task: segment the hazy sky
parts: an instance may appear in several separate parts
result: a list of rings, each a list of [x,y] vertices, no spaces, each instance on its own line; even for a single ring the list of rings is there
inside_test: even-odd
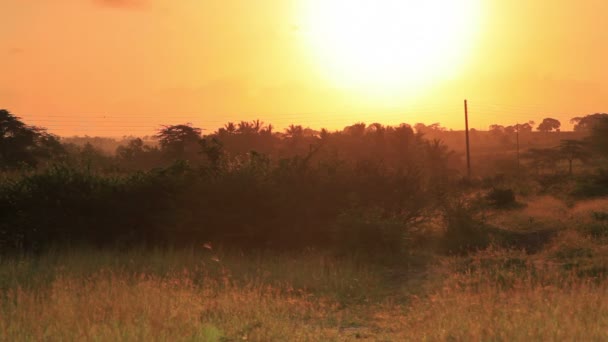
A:
[[[303,13],[308,0],[0,0],[0,105],[33,124],[44,126],[59,134],[141,135],[153,133],[159,125],[189,122],[212,131],[228,121],[259,119],[283,127],[293,122],[316,128],[340,128],[355,121],[394,123],[439,122],[453,129],[462,129],[462,99],[469,98],[472,127],[485,128],[492,123],[510,124],[552,116],[566,123],[571,117],[608,110],[608,0],[461,0],[478,4],[473,33],[462,46],[462,61],[449,66],[450,72],[443,77],[433,76],[418,87],[413,80],[407,89],[372,87],[354,90],[348,84],[331,81],[331,70],[317,57],[322,49],[309,41],[314,30],[316,9]],[[321,17],[324,5],[316,5]],[[429,16],[428,21],[435,25],[435,17]],[[452,5],[460,0],[444,0]]]

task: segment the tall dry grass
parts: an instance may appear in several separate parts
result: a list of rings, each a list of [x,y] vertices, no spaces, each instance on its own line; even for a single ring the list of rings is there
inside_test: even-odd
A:
[[[0,264],[0,340],[192,340],[215,341],[228,339],[266,341],[335,339],[340,333],[340,328],[362,318],[360,308],[382,300],[381,274],[354,260],[341,260],[311,253],[296,256],[219,254],[203,251],[187,250],[114,252],[113,251],[75,251],[65,253],[55,252],[37,258],[29,257],[5,259]]]
[[[354,257],[340,258],[316,251],[294,254],[216,252],[211,246],[188,249],[85,250],[76,248],[56,249],[39,256],[25,256],[0,259],[0,340],[13,341],[53,340],[114,341],[118,340],[233,341],[319,341],[382,340],[386,341],[453,340],[607,340],[608,334],[608,243],[600,228],[607,230],[603,217],[593,213],[607,212],[604,201],[585,202],[571,208],[560,207],[566,214],[548,208],[556,208],[551,199],[544,199],[519,211],[498,214],[490,219],[514,230],[555,229],[559,231],[535,253],[492,247],[480,251],[449,256],[413,248],[406,259],[387,264]]]
[[[0,339],[10,341],[35,340],[146,340],[205,341],[250,340],[254,341],[433,340],[599,340],[608,338],[608,288],[603,280],[588,274],[582,275],[564,265],[574,260],[605,260],[606,253],[587,238],[575,232],[562,235],[538,255],[531,256],[519,251],[490,249],[466,256],[441,257],[425,272],[404,273],[352,259],[340,259],[313,253],[297,255],[244,255],[198,250],[78,251],[49,253],[43,256],[5,259],[0,262]],[[569,252],[586,246],[596,253],[593,257]]]

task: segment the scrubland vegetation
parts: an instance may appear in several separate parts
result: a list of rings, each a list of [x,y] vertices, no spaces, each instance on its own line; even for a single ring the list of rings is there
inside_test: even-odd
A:
[[[560,125],[545,119],[534,133],[531,126],[493,126],[490,131],[471,134],[487,151],[498,150],[476,162],[475,177],[467,179],[460,145],[449,144],[460,132],[448,132],[437,125],[393,126],[355,124],[339,132],[317,131],[293,125],[281,134],[259,122],[232,124],[204,137],[199,129],[188,125],[164,126],[152,144],[136,138],[107,155],[91,144],[72,144],[23,123],[6,111],[0,111],[1,119],[0,246],[0,340],[201,340],[205,341],[340,340],[602,340],[607,338],[608,308],[608,170],[606,160],[608,124],[606,113],[576,118],[575,132],[554,132]],[[515,129],[523,142],[519,157],[514,153]]]

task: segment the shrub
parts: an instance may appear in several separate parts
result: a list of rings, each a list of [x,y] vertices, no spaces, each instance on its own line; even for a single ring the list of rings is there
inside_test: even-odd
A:
[[[370,210],[350,210],[343,213],[339,216],[334,227],[332,236],[335,245],[340,246],[342,250],[353,252],[361,252],[388,253],[392,254],[402,252],[405,247],[405,237],[408,230],[406,224],[397,218],[386,215],[379,209],[372,209]]]
[[[239,248],[270,249],[296,249],[309,247],[344,248],[398,251],[404,227],[421,219],[430,204],[427,193],[418,174],[376,170],[358,171],[349,166],[330,173],[321,165],[314,168],[302,163],[301,159],[288,160],[275,165],[260,156],[254,156],[225,168],[209,167],[195,168],[184,162],[177,162],[166,168],[120,175],[97,174],[87,169],[59,166],[42,170],[0,183],[0,243],[3,250],[14,249],[39,250],[54,243],[83,243],[101,246],[114,245],[128,246],[136,244],[157,245],[185,245],[211,241]]]
[[[596,174],[592,176],[579,179],[575,189],[572,193],[573,196],[581,198],[590,198],[595,197],[608,196],[608,170],[600,169]]]
[[[515,195],[513,189],[492,188],[486,195],[486,199],[491,206],[498,208],[507,208],[512,207],[516,205]]]
[[[475,217],[476,213],[472,208],[462,201],[452,201],[454,202],[444,204],[443,215],[445,226],[445,232],[443,240],[443,248],[445,252],[452,253],[463,253],[484,248],[488,246],[490,242],[490,238],[489,233],[484,224]]]

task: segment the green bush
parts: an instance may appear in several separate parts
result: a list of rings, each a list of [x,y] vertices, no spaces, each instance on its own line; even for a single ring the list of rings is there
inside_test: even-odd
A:
[[[472,207],[461,201],[453,201],[444,205],[443,212],[443,216],[445,224],[445,233],[443,239],[443,248],[445,252],[452,253],[465,253],[471,251],[482,249],[488,246],[490,242],[490,235],[483,222],[476,218],[476,212]]]
[[[581,198],[590,198],[597,197],[608,196],[608,171],[603,169],[599,169],[596,174],[591,176],[587,176],[583,178],[578,179],[575,190],[572,193],[573,196]]]

